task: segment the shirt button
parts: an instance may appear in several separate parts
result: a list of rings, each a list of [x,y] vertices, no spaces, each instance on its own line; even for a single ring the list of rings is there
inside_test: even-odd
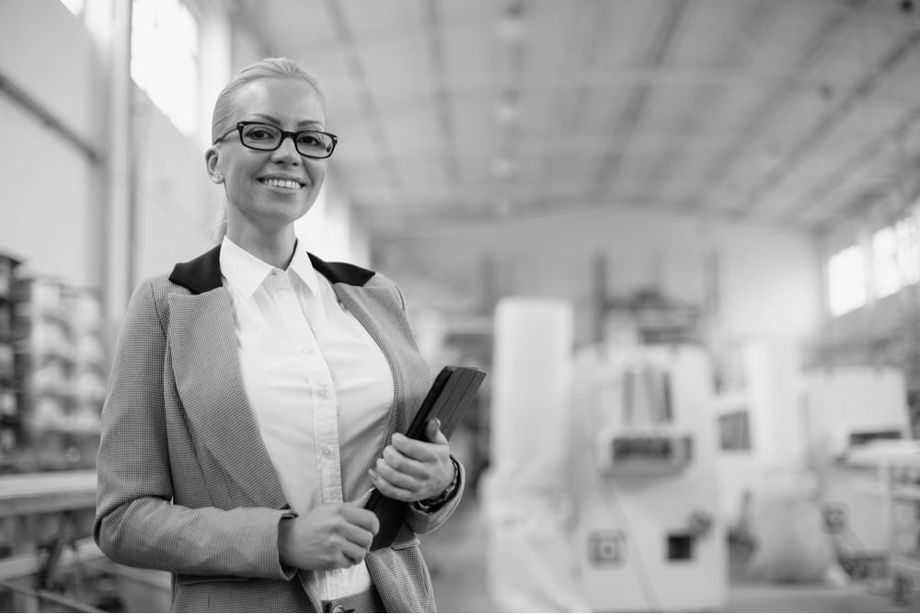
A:
[[[328,447],[324,447],[322,451],[322,455],[327,458],[329,458],[333,456],[333,452],[332,448]]]
[[[328,399],[330,395],[328,389],[324,388],[320,388],[318,392],[319,397],[323,399]]]

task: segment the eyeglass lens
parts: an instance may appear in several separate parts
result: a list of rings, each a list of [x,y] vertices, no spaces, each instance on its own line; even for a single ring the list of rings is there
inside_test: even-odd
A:
[[[273,150],[279,147],[282,139],[282,131],[277,127],[265,124],[250,124],[243,126],[241,133],[242,144],[253,149],[264,150]],[[328,135],[319,131],[305,130],[296,133],[294,140],[297,151],[304,156],[326,157],[330,154],[334,145],[333,139]]]

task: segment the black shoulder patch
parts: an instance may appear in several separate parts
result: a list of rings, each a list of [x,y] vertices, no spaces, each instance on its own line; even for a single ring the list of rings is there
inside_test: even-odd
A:
[[[220,245],[219,245],[190,261],[176,264],[169,278],[171,282],[184,287],[194,294],[201,294],[220,287],[222,283],[220,265]]]
[[[308,254],[310,258],[314,268],[333,283],[343,283],[360,287],[367,283],[376,274],[374,271],[362,268],[352,264],[339,262],[332,262],[328,263],[312,254]]]

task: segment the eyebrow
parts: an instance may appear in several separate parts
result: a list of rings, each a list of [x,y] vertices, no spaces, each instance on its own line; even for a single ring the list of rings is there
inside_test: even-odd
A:
[[[268,114],[258,113],[253,113],[251,117],[264,120],[276,124],[280,126],[282,122],[277,118]],[[309,126],[322,128],[324,126],[323,122],[316,120],[302,120],[295,124],[299,127]]]

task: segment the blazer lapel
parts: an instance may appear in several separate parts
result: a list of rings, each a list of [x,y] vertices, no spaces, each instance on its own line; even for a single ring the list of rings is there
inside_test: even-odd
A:
[[[387,290],[383,288],[361,288],[336,282],[332,287],[339,298],[365,328],[383,352],[389,364],[394,382],[395,398],[394,405],[391,411],[386,434],[385,443],[389,441],[393,434],[398,431],[405,431],[409,425],[409,418],[406,405],[407,393],[407,385],[404,368],[377,323],[387,321],[387,315],[380,312],[379,305],[387,304]],[[377,300],[368,300],[369,297]]]
[[[190,423],[196,431],[208,434],[204,441],[215,458],[234,480],[257,504],[278,508],[286,506],[286,498],[265,446],[257,423],[243,387],[239,362],[232,303],[229,293],[222,287],[200,294],[173,294],[169,296],[170,318],[169,341],[177,388]]]

